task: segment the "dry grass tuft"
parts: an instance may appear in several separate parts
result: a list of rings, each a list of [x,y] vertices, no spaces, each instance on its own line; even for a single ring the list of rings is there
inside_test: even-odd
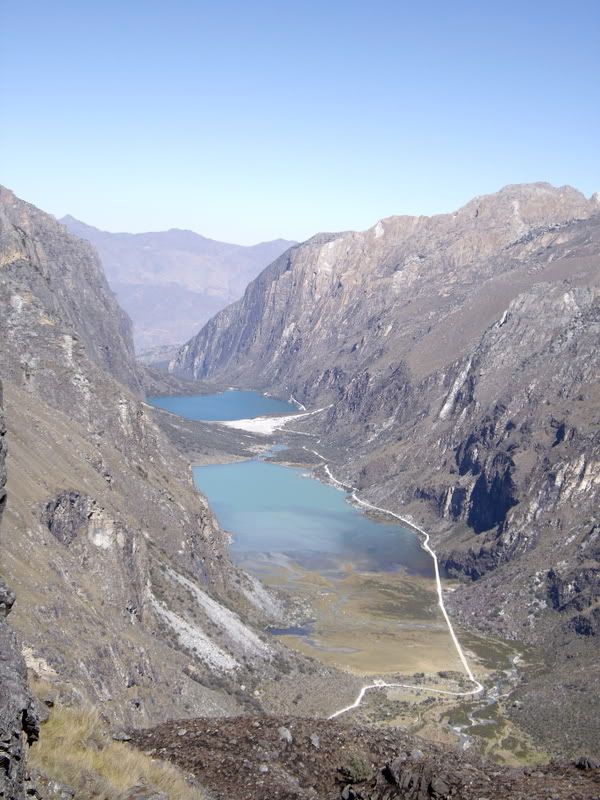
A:
[[[30,766],[37,769],[48,778],[70,786],[78,800],[122,800],[127,797],[127,790],[137,785],[144,785],[150,792],[162,792],[171,800],[205,800],[206,795],[197,788],[187,783],[182,772],[173,765],[152,758],[126,743],[113,741],[96,710],[62,706],[55,706],[51,711],[49,720],[42,726],[40,740],[30,750],[28,760]]]

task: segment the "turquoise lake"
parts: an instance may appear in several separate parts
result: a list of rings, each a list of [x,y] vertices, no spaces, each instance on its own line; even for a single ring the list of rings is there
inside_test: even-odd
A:
[[[405,571],[410,574],[433,577],[432,558],[420,547],[417,535],[396,523],[375,521],[350,503],[346,493],[307,474],[305,469],[280,465],[264,460],[252,460],[232,463],[193,467],[194,483],[207,498],[223,529],[232,535],[231,555],[237,561],[246,565],[270,562],[271,566],[290,560],[309,570],[334,572],[349,565],[360,572]],[[298,411],[294,405],[252,391],[231,390],[209,395],[149,397],[149,403],[189,419],[211,421],[243,419]]]
[[[306,474],[306,470],[257,460],[194,467],[194,483],[207,498],[223,529],[230,533],[233,540],[230,547],[232,557],[240,563],[255,562],[268,555],[275,564],[278,556],[294,561],[306,569],[322,571],[336,571],[343,565],[351,564],[357,570],[378,572],[403,570],[409,573],[431,577],[433,573],[431,558],[420,546],[414,533],[397,524],[375,521],[347,502],[347,494]]]
[[[227,421],[254,418],[260,416],[294,413],[298,411],[297,407],[284,401],[269,397],[254,391],[230,390],[218,394],[185,396],[155,396],[147,398],[148,403],[188,419],[207,421]]]

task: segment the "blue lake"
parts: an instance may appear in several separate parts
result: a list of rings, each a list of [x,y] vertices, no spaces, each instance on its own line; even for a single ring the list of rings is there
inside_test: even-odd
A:
[[[284,401],[269,397],[254,391],[229,390],[218,394],[186,396],[155,396],[147,398],[148,403],[188,419],[208,421],[225,421],[254,418],[260,416],[294,413],[298,411],[297,407]]]
[[[256,460],[233,463],[194,467],[194,483],[207,498],[223,529],[232,534],[231,555],[236,560],[243,563],[254,555],[284,556],[311,570],[328,571],[351,565],[357,570],[378,572],[404,570],[411,574],[433,576],[432,559],[420,546],[415,534],[398,524],[375,521],[347,502],[346,493],[306,475],[305,470]]]
[[[349,502],[349,494],[314,478],[305,468],[286,466],[269,459],[285,446],[271,443],[257,459],[193,467],[194,483],[206,497],[223,530],[230,534],[230,557],[245,570],[304,603],[299,612],[307,617],[291,627],[272,627],[267,630],[301,652],[326,664],[372,675],[422,672],[461,667],[438,607],[432,558],[420,546],[418,535],[394,521],[376,519]],[[152,398],[155,404],[186,417],[219,421],[292,411],[292,406],[254,392],[229,391],[215,396]]]
[[[207,498],[222,528],[231,535],[230,556],[247,571],[303,602],[307,618],[289,627],[271,627],[268,631],[299,651],[330,665],[372,675],[422,672],[461,667],[439,609],[432,558],[421,548],[417,534],[394,521],[373,518],[349,502],[349,494],[314,478],[305,468],[287,466],[268,460],[285,446],[271,443],[257,459],[193,467],[194,483]],[[215,396],[150,398],[152,403],[187,418],[218,421],[289,412],[295,407],[254,392],[229,391]]]

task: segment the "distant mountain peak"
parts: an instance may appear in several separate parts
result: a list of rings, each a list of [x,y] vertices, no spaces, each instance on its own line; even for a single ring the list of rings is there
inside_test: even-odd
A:
[[[281,239],[249,246],[227,243],[208,238],[188,229],[173,228],[163,231],[139,233],[111,233],[82,222],[71,215],[66,215],[59,220],[72,233],[92,243],[99,253],[108,279],[122,306],[129,313],[134,325],[134,336],[138,351],[184,341],[199,330],[202,324],[221,309],[241,296],[247,285],[264,268],[295,243]]]
[[[226,242],[206,236],[194,230],[188,228],[172,227],[161,230],[153,230],[138,232],[129,232],[124,230],[110,231],[89,224],[70,214],[67,214],[57,219],[60,223],[66,226],[71,232],[75,232],[75,228],[82,229],[102,235],[107,236],[140,237],[154,237],[170,235],[179,235],[225,247],[247,249],[282,244],[288,247],[298,243],[294,240],[289,240],[282,238],[261,241],[250,245],[244,245],[230,242]]]

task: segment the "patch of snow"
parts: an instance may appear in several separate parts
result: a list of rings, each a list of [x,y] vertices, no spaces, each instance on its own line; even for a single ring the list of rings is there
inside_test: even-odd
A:
[[[376,225],[374,229],[374,234],[376,239],[381,237],[383,236],[385,232],[384,227],[381,221],[379,221]]]

